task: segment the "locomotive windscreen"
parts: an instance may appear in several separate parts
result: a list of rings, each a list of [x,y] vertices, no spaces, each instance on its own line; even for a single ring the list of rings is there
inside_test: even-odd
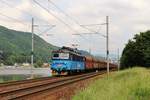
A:
[[[54,53],[52,59],[69,59],[69,53]]]

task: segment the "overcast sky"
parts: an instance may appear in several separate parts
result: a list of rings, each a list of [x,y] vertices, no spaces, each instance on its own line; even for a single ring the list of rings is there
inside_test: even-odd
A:
[[[31,19],[33,16],[35,20],[35,24],[40,26],[34,28],[36,34],[44,34],[40,36],[48,42],[54,45],[61,46],[65,45],[66,46],[71,46],[71,44],[79,44],[79,48],[85,50],[89,50],[90,46],[93,54],[101,54],[105,52],[106,42],[105,38],[100,35],[103,34],[106,35],[106,30],[105,32],[106,27],[105,25],[85,26],[83,27],[78,25],[98,24],[105,23],[106,16],[109,16],[109,20],[110,26],[109,25],[110,41],[110,53],[117,53],[117,49],[119,48],[121,52],[128,41],[130,39],[137,33],[149,30],[150,22],[149,20],[150,16],[150,11],[149,7],[150,1],[148,0],[52,0],[49,3],[48,0],[36,0],[39,4],[49,11],[49,13],[36,4],[33,0],[0,0],[0,25],[2,25],[12,29],[24,31],[31,31]],[[50,30],[44,33],[43,32],[51,27],[42,25],[57,25]],[[89,31],[90,30],[95,31],[102,34],[97,34],[92,34],[93,32]],[[52,36],[47,36],[47,34],[55,34]],[[77,35],[71,35],[74,34],[81,34],[81,36]],[[91,33],[90,35],[84,33]],[[84,28],[88,28],[88,30],[87,29]]]

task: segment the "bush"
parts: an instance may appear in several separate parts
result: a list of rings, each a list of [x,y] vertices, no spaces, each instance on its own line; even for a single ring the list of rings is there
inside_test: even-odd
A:
[[[43,61],[42,60],[38,60],[34,65],[35,69],[36,68],[42,67],[43,63]]]

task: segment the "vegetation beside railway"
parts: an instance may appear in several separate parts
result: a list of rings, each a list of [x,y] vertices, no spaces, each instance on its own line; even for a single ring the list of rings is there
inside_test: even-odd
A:
[[[87,88],[79,93],[73,97],[73,100],[149,100],[150,96],[150,71],[149,69],[136,67],[137,68],[133,68],[117,72],[115,72],[112,74],[111,74],[109,78],[105,77],[98,80],[97,80]]]
[[[134,66],[139,66],[150,67],[150,31],[145,31],[147,32],[141,32],[140,34],[136,34],[133,39],[130,39],[128,43],[126,45],[123,51],[121,59],[121,64],[122,68],[128,68]]]

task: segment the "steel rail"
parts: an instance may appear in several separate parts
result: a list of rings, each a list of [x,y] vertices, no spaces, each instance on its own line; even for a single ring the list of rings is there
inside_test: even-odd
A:
[[[44,91],[48,89],[52,89],[62,86],[77,82],[78,81],[79,81],[93,77],[99,75],[103,74],[107,71],[103,72],[105,71],[97,73],[94,73],[96,72],[81,75],[75,76],[60,80],[48,83],[39,84],[31,87],[27,87],[19,89],[14,90],[1,93],[0,94],[0,98],[1,100],[5,100],[6,98],[6,100],[19,98],[29,95],[39,92]]]
[[[45,77],[37,79],[33,79],[20,81],[13,82],[7,83],[0,85],[0,94],[10,92],[21,89],[29,88],[35,86],[37,86],[38,84],[38,86],[42,84],[53,83],[51,82],[61,81],[65,79],[69,79],[68,78],[81,76],[83,74],[74,76],[62,77]]]

